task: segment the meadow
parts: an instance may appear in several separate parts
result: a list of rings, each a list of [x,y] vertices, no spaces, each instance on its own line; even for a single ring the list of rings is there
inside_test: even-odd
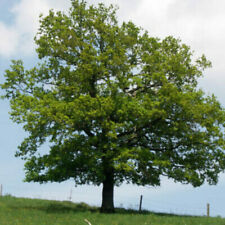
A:
[[[0,197],[0,224],[3,225],[88,225],[88,223],[92,225],[225,225],[225,219],[217,217],[216,218],[206,217],[182,216],[156,213],[145,211],[140,214],[139,212],[133,210],[117,209],[115,214],[102,214],[99,212],[99,208],[86,205],[88,204],[82,203],[77,204],[67,201],[62,202],[46,200],[34,199],[18,198],[10,196]]]

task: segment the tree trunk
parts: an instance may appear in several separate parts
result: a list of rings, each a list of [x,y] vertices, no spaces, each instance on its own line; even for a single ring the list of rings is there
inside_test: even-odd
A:
[[[114,181],[114,177],[113,170],[112,170],[105,173],[105,178],[103,182],[102,196],[102,200],[101,211],[103,213],[114,213]]]

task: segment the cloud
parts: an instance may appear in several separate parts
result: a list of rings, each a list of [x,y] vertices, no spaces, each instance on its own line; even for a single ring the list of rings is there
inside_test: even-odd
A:
[[[49,8],[51,8],[57,10],[64,11],[68,9],[68,7],[69,9],[71,5],[71,1],[69,0],[46,0],[46,1],[48,4]]]
[[[125,21],[132,20],[133,16],[134,15],[135,15],[139,8],[142,4],[144,0],[108,0],[87,0],[87,1],[89,4],[93,4],[97,5],[99,3],[105,2],[103,3],[107,6],[109,6],[111,4],[119,7],[118,14],[117,14],[119,18],[120,21]]]
[[[0,44],[0,56],[5,57],[14,57],[18,55],[23,56],[30,56],[34,54],[35,47],[33,39],[38,29],[39,25],[39,16],[42,12],[45,16],[51,8],[58,10],[62,10],[68,8],[69,4],[68,5],[69,1],[51,0],[21,0],[20,2],[16,3],[10,11],[10,12],[14,17],[14,23],[11,25],[6,25],[2,22],[0,22],[1,43]]]
[[[15,15],[15,22],[13,25],[14,30],[17,32],[18,40],[19,43],[14,50],[14,54],[26,55],[30,55],[33,54],[34,50],[34,43],[33,38],[35,34],[37,31],[39,24],[39,20],[38,20],[40,13],[47,13],[49,9],[48,5],[47,5],[46,1],[41,0],[35,0],[31,1],[27,0],[22,0],[21,2],[17,4],[12,8],[11,13]]]
[[[214,18],[221,14],[225,14],[224,13],[225,2],[222,0],[217,0],[213,1],[209,0],[197,0],[199,1],[191,0],[184,0],[182,1],[178,0],[174,0],[170,5],[169,10],[171,15],[173,15],[175,19],[177,15],[180,19],[180,17],[196,17],[208,19]]]
[[[22,0],[19,4],[15,5],[12,9],[11,12],[16,15],[15,21],[15,25],[14,25],[19,32],[22,33],[31,33],[33,34],[38,26],[38,17],[40,13],[47,13],[49,8],[45,1],[41,0],[31,0],[33,1],[26,0]]]
[[[0,55],[3,55],[7,57],[13,54],[14,50],[18,44],[18,35],[16,31],[11,28],[8,28],[5,24],[0,22],[0,32],[1,36],[0,47]]]

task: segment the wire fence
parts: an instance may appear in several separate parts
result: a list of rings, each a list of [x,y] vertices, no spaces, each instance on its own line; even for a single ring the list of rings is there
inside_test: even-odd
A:
[[[174,214],[179,215],[200,216],[211,216],[211,211],[214,217],[215,216],[219,216],[224,215],[224,211],[214,207],[208,203],[200,205],[200,203],[195,201],[194,199],[191,204],[189,203],[185,203],[185,202],[181,200],[180,202],[157,201],[148,199],[143,196],[141,208],[143,212],[145,210],[156,213]],[[124,204],[122,203],[116,202],[116,207],[137,210],[141,209],[140,208],[140,202],[138,205],[138,200],[136,205],[132,202]]]
[[[179,215],[203,216],[224,216],[225,214],[223,208],[219,208],[214,205],[208,203],[203,204],[198,202],[197,199],[193,199],[190,204],[190,201],[186,202],[182,199],[173,202],[165,200],[159,200],[159,201],[151,199],[145,196],[144,195],[140,202],[140,196],[137,196],[136,201],[133,199],[129,201],[126,198],[118,200],[115,200],[115,207],[136,210],[140,210],[144,211],[145,210],[156,213],[174,214]],[[77,193],[71,188],[68,192],[64,197],[57,197],[53,193],[53,195],[49,194],[48,197],[44,196],[40,194],[23,196],[24,197],[30,197],[36,199],[40,199],[57,200],[61,201],[65,200],[75,202],[77,202],[74,196]],[[3,196],[3,186],[4,185],[0,184],[0,196]],[[92,203],[86,202],[99,207],[101,205],[98,203]],[[4,187],[4,193],[5,195],[9,194]],[[22,197],[21,195],[16,197]]]

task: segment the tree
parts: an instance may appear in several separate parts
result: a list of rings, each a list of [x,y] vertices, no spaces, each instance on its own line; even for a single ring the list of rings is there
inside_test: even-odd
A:
[[[190,183],[194,186],[199,186],[206,181],[210,184],[216,184],[218,180],[218,174],[225,169],[225,144],[224,137],[225,111],[214,95],[206,96],[202,90],[198,88],[198,78],[202,76],[204,69],[210,66],[210,62],[203,56],[194,61],[190,48],[179,40],[172,37],[167,37],[163,40],[150,36],[148,32],[138,27],[131,22],[118,23],[116,16],[116,8],[112,6],[107,7],[103,4],[88,6],[85,1],[71,0],[72,5],[68,13],[50,11],[47,17],[40,16],[40,27],[35,39],[40,63],[34,68],[26,70],[21,60],[13,61],[10,69],[5,72],[5,81],[0,87],[5,90],[4,98],[10,99],[11,109],[11,117],[14,122],[21,124],[28,135],[18,148],[16,155],[25,160],[26,181],[43,182],[53,181],[60,182],[73,178],[77,185],[88,184],[103,185],[101,211],[106,212],[114,212],[113,195],[114,186],[125,182],[140,185],[160,186],[160,180],[163,175],[183,183]],[[40,146],[49,142],[49,151],[39,151]]]

